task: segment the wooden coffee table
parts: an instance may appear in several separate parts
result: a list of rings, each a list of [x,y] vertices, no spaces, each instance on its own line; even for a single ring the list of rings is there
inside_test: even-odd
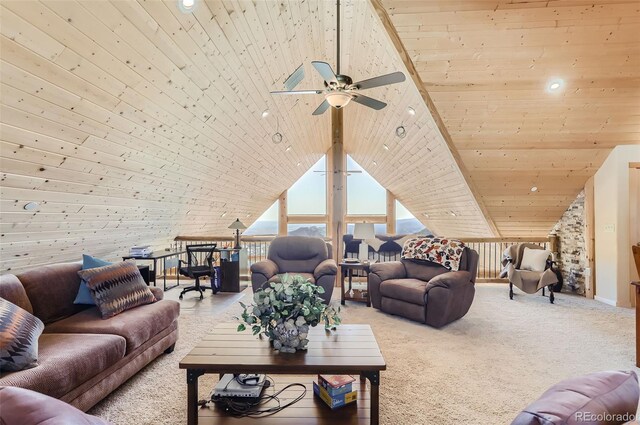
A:
[[[369,325],[341,325],[337,330],[328,332],[321,326],[311,328],[308,349],[294,354],[279,353],[271,348],[268,339],[254,336],[249,332],[236,332],[237,324],[230,323],[216,326],[211,334],[207,335],[180,363],[180,368],[187,370],[187,384],[188,424],[256,424],[256,418],[233,418],[217,407],[198,408],[198,378],[205,373],[219,374],[232,373],[264,373],[274,379],[275,391],[294,381],[306,385],[307,391],[305,399],[273,415],[258,419],[260,424],[296,425],[309,424],[379,424],[379,394],[380,372],[387,368],[375,338]],[[359,376],[356,386],[359,392],[358,403],[333,411],[313,395],[312,383],[315,375],[320,374],[347,374]],[[285,399],[293,398],[300,392],[292,390],[289,395],[284,394]]]

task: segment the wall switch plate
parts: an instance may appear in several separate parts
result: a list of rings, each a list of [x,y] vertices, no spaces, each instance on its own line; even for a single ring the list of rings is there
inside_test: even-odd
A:
[[[609,232],[611,233],[615,232],[615,224],[608,224],[604,225],[604,230],[605,232]]]

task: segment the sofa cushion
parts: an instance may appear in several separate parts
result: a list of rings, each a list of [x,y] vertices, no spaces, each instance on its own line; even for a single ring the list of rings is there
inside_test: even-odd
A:
[[[91,291],[83,279],[80,284],[78,292],[73,304],[78,304],[95,305],[95,302],[91,293]],[[86,270],[90,269],[109,265],[113,263],[84,254],[83,255],[82,266],[82,270]]]
[[[0,297],[0,371],[17,371],[30,368],[37,366],[38,354],[38,340],[44,328],[42,321],[27,311],[12,303]]]
[[[33,309],[25,290],[21,282],[15,275],[9,274],[0,275],[0,297],[33,314]]]
[[[316,283],[314,275],[311,273],[289,273],[290,278],[291,278],[295,276],[300,276],[304,278],[305,280],[309,280],[310,282],[315,284]],[[268,280],[269,283],[274,282],[281,282],[282,277],[286,274],[277,274]]]
[[[22,283],[32,305],[34,315],[41,319],[46,324],[70,316],[86,308],[86,305],[74,305],[73,302],[77,294],[80,283],[80,279],[77,273],[81,268],[81,263],[62,263],[50,265],[40,266],[16,276]]]
[[[0,411],[0,423],[5,424],[36,425],[54,425],[63,424],[86,425],[109,425],[109,423],[99,418],[84,413],[78,409],[64,402],[40,393],[23,388],[11,387],[0,387],[0,403],[3,407]]]
[[[97,306],[104,318],[112,317],[122,312],[141,305],[152,303],[156,300],[144,281],[139,270],[136,265],[135,260],[128,260],[123,262],[101,267],[78,271],[79,276],[84,280],[91,291]]]
[[[0,377],[0,386],[15,386],[30,389],[57,398],[61,397],[81,384],[117,362],[124,357],[126,341],[121,336],[113,335],[81,334],[44,334],[39,338],[39,363],[37,367],[12,373],[4,374]]]
[[[640,394],[637,375],[632,371],[604,371],[568,379],[557,384],[549,389],[536,401],[531,404],[520,413],[511,425],[568,425],[604,423],[622,423],[633,419],[637,409]],[[609,415],[620,418],[616,420],[600,421],[592,418]]]
[[[394,279],[383,281],[380,286],[380,292],[382,296],[407,302],[418,305],[425,305],[425,294],[427,282],[417,279],[408,278],[406,279]]]
[[[163,300],[155,303],[134,308],[123,312],[116,316],[106,319],[101,319],[101,314],[97,307],[87,309],[75,315],[54,323],[47,325],[45,329],[45,334],[52,333],[87,333],[119,335],[126,340],[126,353],[129,353],[172,324],[179,315],[180,303],[170,300]]]

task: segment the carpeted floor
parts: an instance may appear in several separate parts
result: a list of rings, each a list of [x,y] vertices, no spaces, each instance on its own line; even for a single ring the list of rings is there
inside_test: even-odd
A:
[[[470,312],[462,319],[442,329],[438,330],[379,312],[361,304],[349,303],[342,310],[344,323],[367,323],[371,325],[387,362],[387,370],[381,375],[381,423],[390,425],[453,424],[508,424],[519,411],[551,385],[567,377],[608,369],[636,369],[634,365],[634,315],[632,310],[617,308],[576,296],[561,294],[557,296],[555,306],[539,295],[518,295],[509,302],[506,285],[498,284],[477,285],[476,297]],[[180,335],[177,347],[173,354],[162,356],[89,411],[118,425],[139,424],[159,425],[164,424],[176,425],[186,423],[186,391],[185,372],[178,369],[179,360],[217,323],[232,320],[240,307],[236,303],[217,316],[183,314],[179,319]],[[206,376],[200,379],[201,397],[205,396],[217,378]]]

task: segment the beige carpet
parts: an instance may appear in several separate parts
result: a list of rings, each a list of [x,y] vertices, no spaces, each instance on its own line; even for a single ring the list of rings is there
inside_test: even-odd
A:
[[[506,286],[498,284],[478,285],[475,301],[469,313],[462,319],[443,329],[438,330],[385,314],[360,304],[349,303],[342,310],[344,323],[366,323],[371,324],[389,368],[381,376],[381,420],[383,424],[508,424],[522,408],[558,380],[581,374],[608,369],[632,369],[638,371],[634,366],[634,315],[632,310],[616,308],[576,296],[559,294],[555,305],[549,305],[547,297],[518,293],[513,301],[509,301]],[[178,362],[199,340],[202,334],[219,322],[229,320],[238,312],[237,303],[219,316],[184,314],[180,319],[180,335],[176,351],[170,355],[162,356],[90,411],[118,425],[133,424],[186,424],[186,385],[185,372],[178,369]],[[213,383],[213,376],[200,379],[202,398]]]

